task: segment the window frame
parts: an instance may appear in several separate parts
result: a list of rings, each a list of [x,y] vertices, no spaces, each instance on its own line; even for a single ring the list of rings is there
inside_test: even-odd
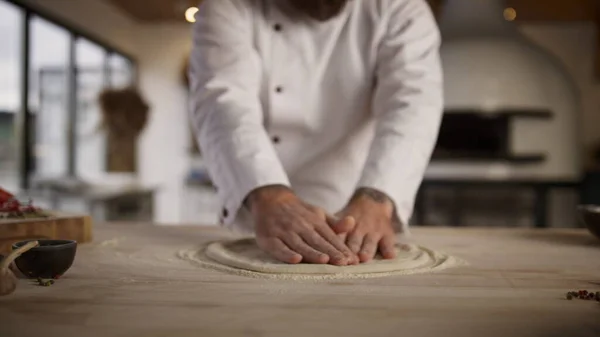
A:
[[[77,119],[77,56],[76,49],[77,41],[82,38],[97,45],[105,51],[104,60],[103,75],[106,80],[106,86],[111,87],[112,70],[109,63],[112,56],[117,55],[127,60],[131,67],[131,84],[135,86],[139,83],[138,64],[136,58],[105,40],[53,14],[17,0],[0,0],[16,7],[22,11],[23,17],[21,31],[21,55],[22,61],[20,67],[21,90],[19,99],[20,109],[16,113],[17,126],[15,134],[17,135],[19,166],[19,184],[21,189],[26,190],[30,188],[31,173],[33,173],[33,155],[32,130],[31,126],[32,120],[29,109],[31,52],[31,22],[34,17],[38,17],[64,29],[69,32],[69,57],[67,66],[68,78],[68,117],[67,136],[68,142],[67,157],[68,177],[76,177]]]

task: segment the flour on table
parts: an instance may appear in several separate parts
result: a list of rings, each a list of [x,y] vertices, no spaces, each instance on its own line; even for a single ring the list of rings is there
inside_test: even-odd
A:
[[[371,262],[348,266],[337,266],[326,264],[286,264],[273,258],[258,247],[254,238],[245,238],[234,240],[216,241],[197,248],[179,251],[178,257],[200,266],[238,275],[260,278],[306,280],[348,279],[381,277],[396,275],[406,275],[431,272],[467,264],[466,262],[458,258],[417,245],[412,244],[404,245],[404,248],[396,247],[397,253],[396,259],[385,260],[378,257]]]

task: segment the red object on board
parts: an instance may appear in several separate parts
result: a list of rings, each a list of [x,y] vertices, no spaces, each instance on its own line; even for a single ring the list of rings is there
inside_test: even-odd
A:
[[[15,198],[15,196],[9,192],[5,190],[0,187],[0,204],[7,202],[7,201]]]
[[[0,211],[5,212],[16,212],[20,211],[20,206],[14,201],[8,201],[10,202],[6,202],[1,205],[0,206]]]

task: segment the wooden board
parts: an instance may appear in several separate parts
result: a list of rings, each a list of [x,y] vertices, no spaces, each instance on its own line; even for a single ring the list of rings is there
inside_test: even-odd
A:
[[[46,219],[29,219],[7,220],[0,220],[0,254],[6,254],[11,251],[11,245],[15,242],[32,239],[54,239],[75,240],[79,243],[87,243],[92,241],[92,220],[90,216],[70,215],[59,214]]]
[[[465,228],[414,228],[415,241],[466,259],[470,266],[428,274],[361,280],[340,280],[321,282],[300,282],[252,279],[199,268],[177,258],[177,251],[213,240],[231,237],[226,231],[212,228],[159,226],[147,224],[103,224],[95,227],[95,242],[79,247],[73,267],[51,287],[40,287],[22,279],[16,292],[0,299],[0,336],[39,337],[85,336],[90,337],[195,337],[199,336],[256,337],[335,336],[484,337],[596,337],[600,336],[600,302],[566,301],[563,296],[568,290],[583,289],[600,291],[600,241],[584,230],[483,229]]]

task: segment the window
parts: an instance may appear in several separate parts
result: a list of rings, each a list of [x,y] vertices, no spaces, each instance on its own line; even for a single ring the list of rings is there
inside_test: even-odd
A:
[[[40,13],[27,5],[0,0],[0,93],[0,186],[18,193],[19,187],[28,188],[31,178],[79,178],[86,179],[99,176],[106,171],[106,139],[100,128],[101,116],[98,104],[98,94],[106,87],[125,87],[133,85],[135,64],[132,59],[108,44],[91,35],[73,28],[69,24]],[[20,106],[27,101],[27,107]]]
[[[68,174],[68,135],[67,131],[68,111],[68,73],[70,34],[66,30],[43,19],[34,16],[31,21],[29,110],[32,115],[31,121],[35,125],[33,157],[34,176],[44,178],[62,177]]]
[[[132,66],[129,60],[117,54],[113,54],[109,56],[109,68],[110,86],[118,88],[125,87],[129,85],[133,82],[133,73]]]
[[[0,185],[13,190],[18,187],[19,173],[18,143],[16,133],[17,118],[21,109],[20,70],[22,65],[21,48],[21,34],[24,18],[22,11],[18,8],[5,2],[0,2],[0,45]]]
[[[77,82],[76,91],[77,95],[76,136],[75,156],[77,176],[84,179],[88,178],[93,179],[101,175],[105,166],[105,144],[106,140],[103,133],[100,129],[101,117],[97,98],[107,83],[107,75],[105,71],[106,51],[99,46],[83,38],[79,38],[76,42],[76,56]]]

